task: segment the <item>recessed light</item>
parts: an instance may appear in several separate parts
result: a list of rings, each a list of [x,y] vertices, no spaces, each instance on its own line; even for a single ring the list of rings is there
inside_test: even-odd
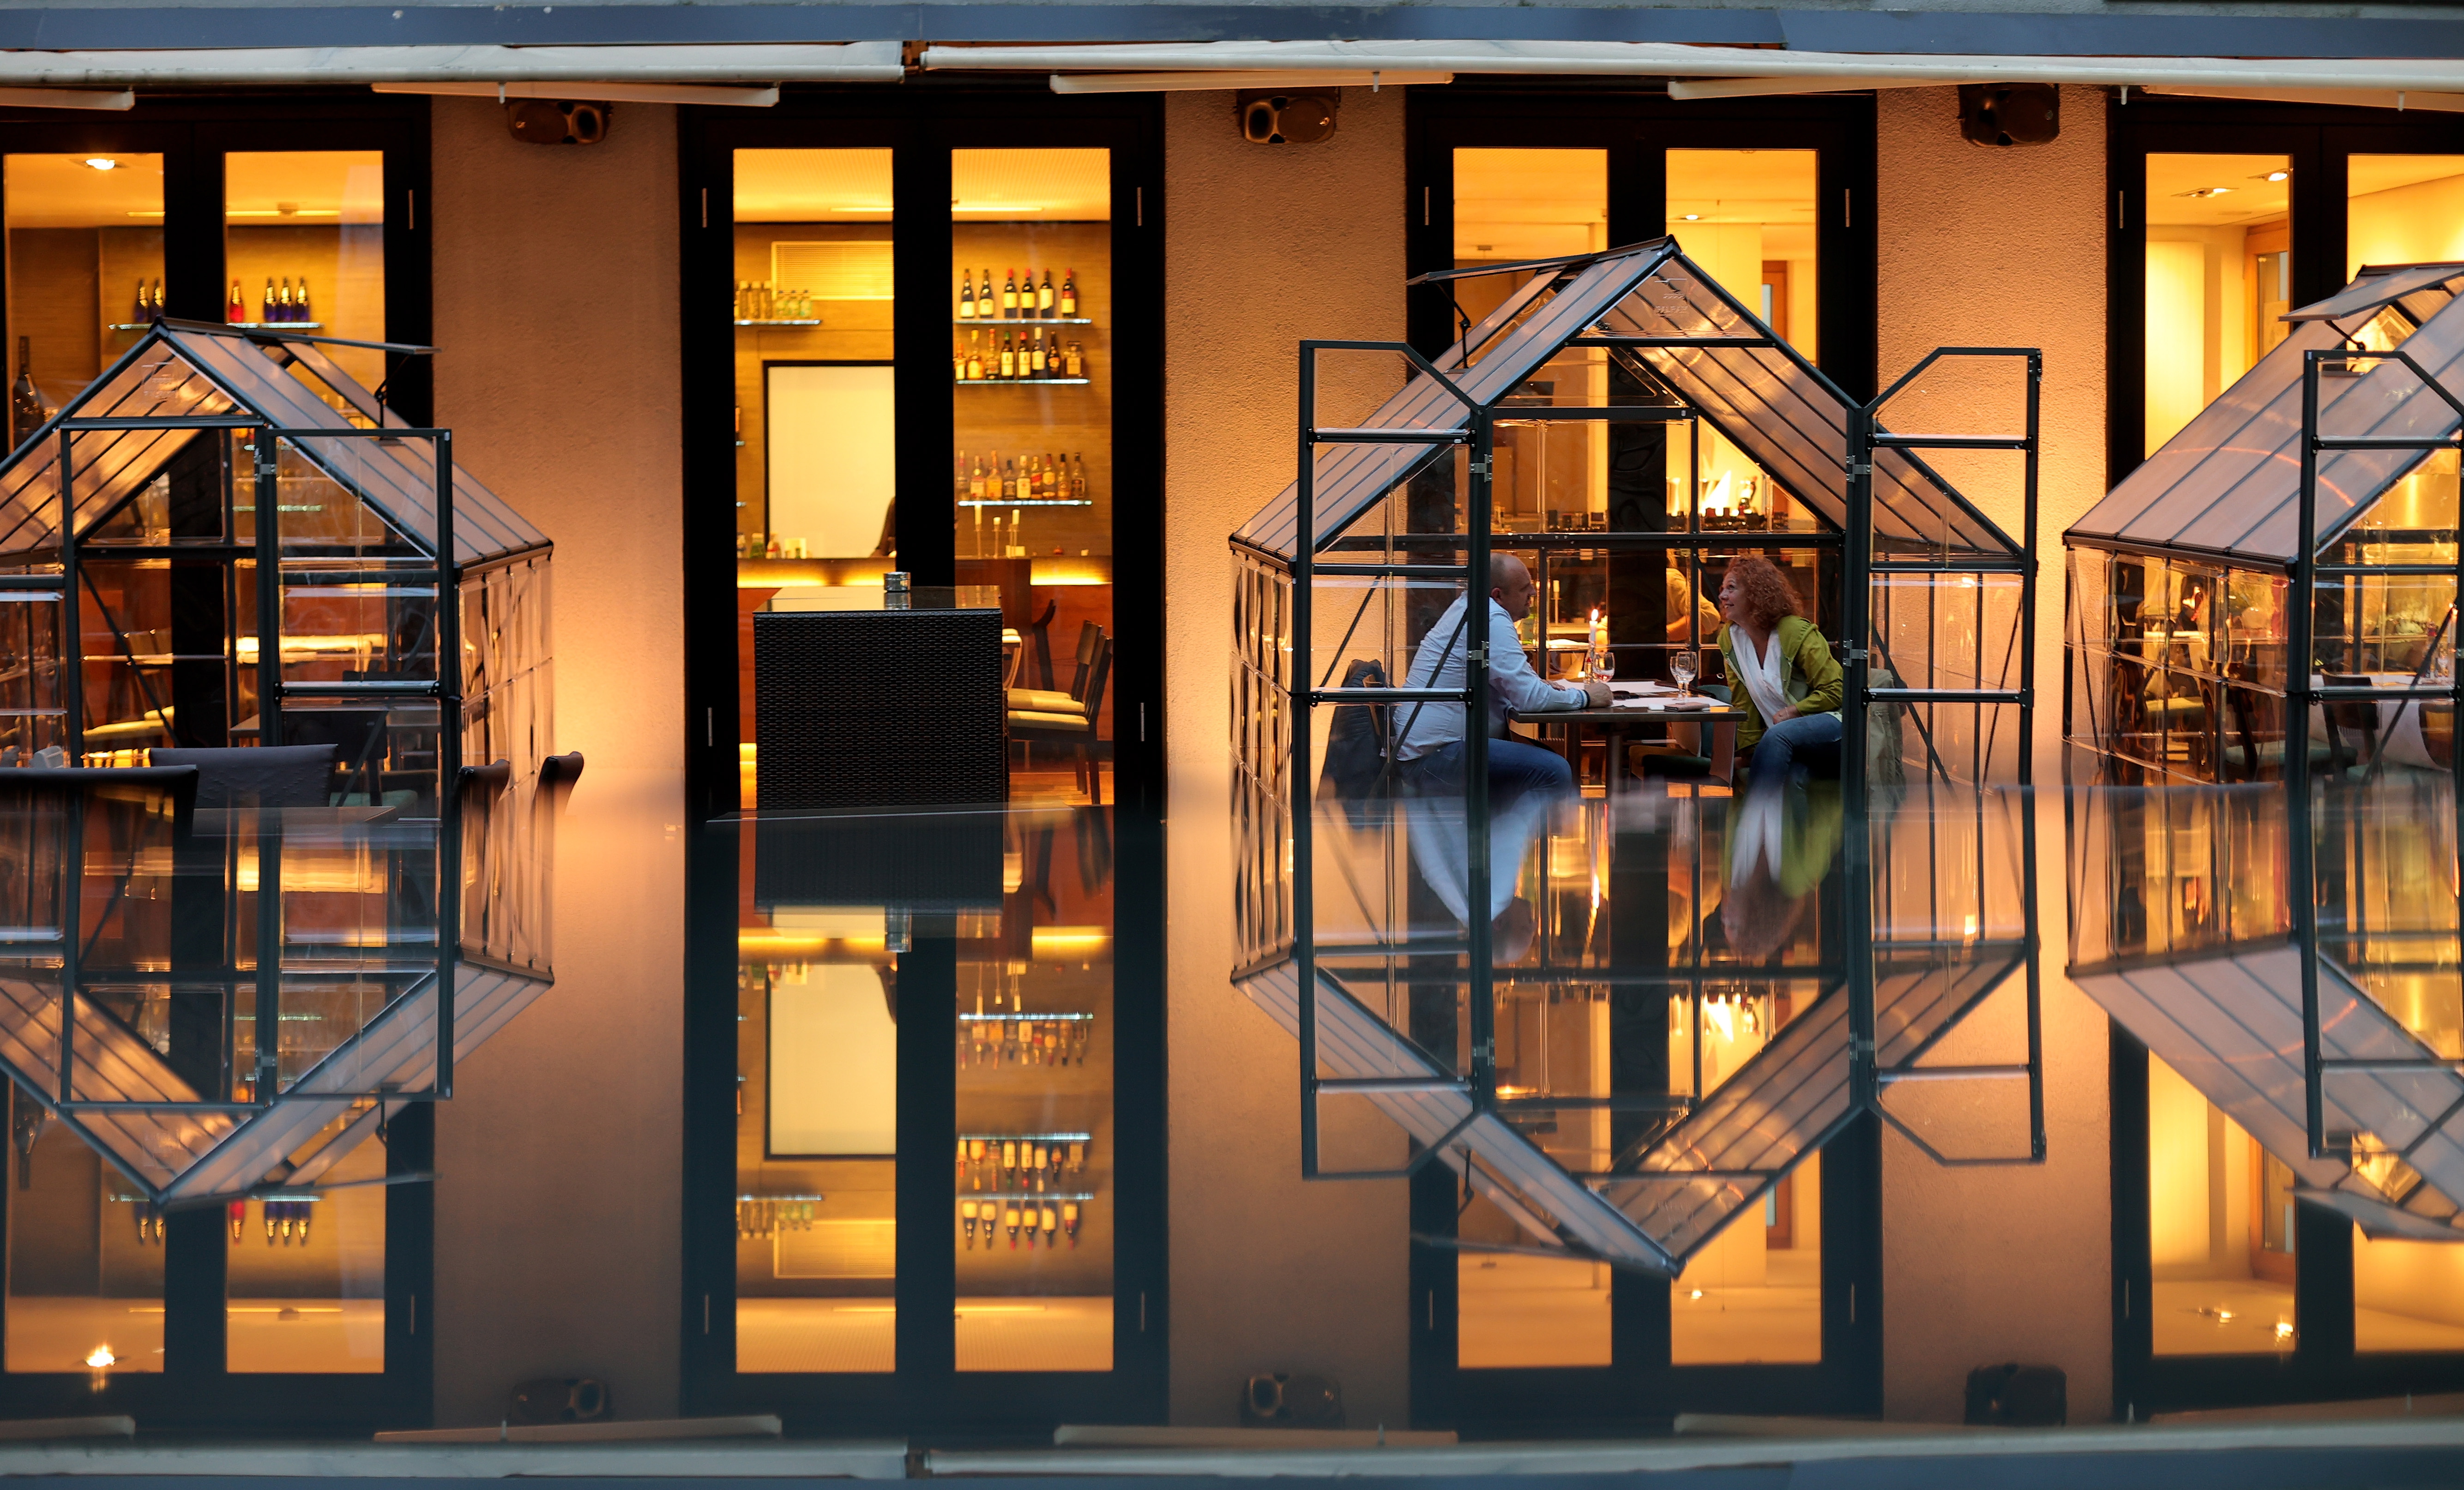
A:
[[[93,169],[99,171],[108,171],[114,169],[118,163],[114,159],[107,157],[85,158],[83,164]]]
[[[1699,221],[1701,214],[1691,213],[1683,214],[1683,220],[1687,221]]]
[[[2281,183],[2289,179],[2290,172],[2285,170],[2276,170],[2266,174],[2264,179],[2271,183]]]

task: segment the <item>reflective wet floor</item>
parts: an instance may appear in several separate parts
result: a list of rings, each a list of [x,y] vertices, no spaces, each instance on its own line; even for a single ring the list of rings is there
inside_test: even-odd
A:
[[[1444,798],[1321,802],[1303,823],[1218,781],[1184,786],[1166,819],[1080,801],[992,811],[684,822],[671,782],[607,773],[571,789],[431,808],[200,813],[140,784],[18,792],[0,804],[0,1057],[11,1076],[5,1415],[131,1414],[143,1434],[317,1437],[524,1421],[777,1413],[790,1435],[1045,1444],[1062,1424],[1451,1432],[1463,1439],[1658,1436],[1687,1414],[2088,1424],[2464,1391],[2464,1001],[2459,1001],[2456,802],[2446,778],[2392,768],[2293,808],[2281,787],[1877,791],[1860,803],[1829,783],[1742,798],[1692,782],[1467,811]]]

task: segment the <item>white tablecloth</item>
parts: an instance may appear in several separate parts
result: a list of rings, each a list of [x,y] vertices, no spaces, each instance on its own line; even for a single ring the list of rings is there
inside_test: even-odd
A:
[[[2378,748],[2387,762],[2440,770],[2430,757],[2421,729],[2421,707],[2425,699],[2389,699],[2377,702],[2380,733]],[[2367,673],[2374,686],[2385,688],[2406,688],[2413,685],[2411,673]],[[2313,711],[2310,725],[2310,739],[2321,744],[2328,739],[2323,708]],[[2313,687],[2325,687],[2322,677],[2313,674]],[[2359,751],[2361,743],[2354,739],[2350,747]]]

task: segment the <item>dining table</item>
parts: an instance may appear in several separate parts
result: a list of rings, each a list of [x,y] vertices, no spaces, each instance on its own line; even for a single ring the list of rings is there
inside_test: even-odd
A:
[[[1645,728],[1669,729],[1692,724],[1709,729],[1708,749],[1700,752],[1711,761],[1710,777],[1725,783],[1733,781],[1737,728],[1748,716],[1742,708],[1708,695],[1679,691],[1662,684],[1646,681],[1611,684],[1613,701],[1609,706],[1525,712],[1508,710],[1508,720],[1535,726],[1565,726],[1570,730],[1570,749],[1585,730],[1598,733],[1604,744],[1604,793],[1613,798],[1621,792],[1626,772],[1622,769],[1625,745],[1631,735]]]

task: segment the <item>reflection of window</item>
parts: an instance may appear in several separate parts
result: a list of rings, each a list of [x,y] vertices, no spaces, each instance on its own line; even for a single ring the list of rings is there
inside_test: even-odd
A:
[[[18,339],[10,377],[31,369],[41,402],[52,410],[92,382],[108,363],[132,347],[164,288],[164,167],[162,155],[8,155],[5,165],[9,325]],[[41,421],[19,418],[12,431],[11,449]]]
[[[2347,278],[2365,266],[2452,261],[2464,256],[2464,155],[2353,155],[2347,159]]]
[[[2279,1214],[2271,1221],[2268,1166],[2283,1175],[2288,1213],[2290,1174],[2167,1063],[2151,1054],[2148,1064],[2148,1187],[2152,1342],[2158,1356],[2245,1354],[2291,1348],[2294,1307],[2290,1256],[2269,1243],[2290,1217]]]
[[[2284,156],[2157,154],[2146,157],[2145,447],[2151,453],[2283,339],[2290,297],[2289,211],[2291,162]]]

